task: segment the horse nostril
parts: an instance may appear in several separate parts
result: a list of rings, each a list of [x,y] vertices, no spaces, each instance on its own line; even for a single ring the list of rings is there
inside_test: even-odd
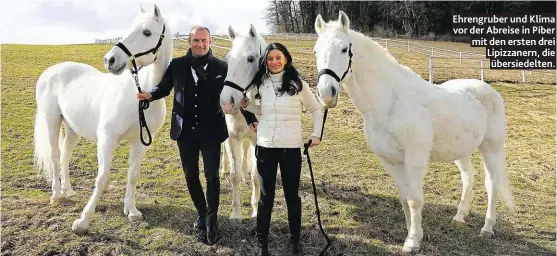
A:
[[[333,97],[336,95],[336,89],[333,87],[331,87],[331,93]]]
[[[113,57],[112,56],[109,60],[109,66],[112,66],[115,62],[115,58]]]
[[[234,104],[234,98],[232,97],[230,97],[230,101],[233,106]]]

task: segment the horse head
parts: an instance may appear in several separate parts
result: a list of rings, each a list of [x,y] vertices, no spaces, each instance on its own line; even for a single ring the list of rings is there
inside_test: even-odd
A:
[[[111,73],[117,75],[121,74],[127,67],[129,69],[134,68],[136,71],[142,67],[149,65],[155,61],[161,52],[159,49],[162,45],[165,34],[168,30],[166,27],[165,22],[157,5],[154,5],[154,12],[146,12],[140,5],[140,13],[131,27],[129,34],[125,37],[109,51],[104,55],[104,65],[106,70]]]

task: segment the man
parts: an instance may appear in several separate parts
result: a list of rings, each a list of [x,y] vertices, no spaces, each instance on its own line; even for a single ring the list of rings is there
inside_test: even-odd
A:
[[[190,30],[189,39],[190,48],[185,56],[174,58],[171,62],[161,82],[149,92],[137,93],[138,99],[152,101],[157,100],[169,95],[174,87],[174,99],[173,104],[170,135],[177,143],[189,193],[199,216],[193,225],[198,241],[213,245],[219,240],[217,221],[217,214],[219,205],[220,185],[219,175],[221,147],[221,143],[229,137],[224,116],[219,104],[220,94],[223,88],[227,70],[227,63],[213,56],[210,48],[211,42],[210,32],[208,28],[201,26],[195,26]],[[207,185],[206,198],[203,192],[199,177],[199,151],[202,154]]]

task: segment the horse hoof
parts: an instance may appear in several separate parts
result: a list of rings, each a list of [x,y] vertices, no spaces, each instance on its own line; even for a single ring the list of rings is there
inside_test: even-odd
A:
[[[60,194],[53,194],[50,198],[50,204],[53,204],[60,200],[62,197],[62,195]]]
[[[241,215],[239,214],[232,214],[229,218],[229,219],[234,220],[238,220],[242,219]]]
[[[414,240],[410,239],[406,239],[402,249],[402,252],[407,253],[414,254],[418,252],[420,248],[419,243]]]
[[[457,219],[452,219],[451,224],[451,225],[459,227],[464,226],[465,226],[465,222],[464,219],[459,220]]]
[[[406,253],[411,254],[411,255],[416,254],[418,253],[420,248],[419,246],[417,247],[408,247],[404,246],[402,250],[402,252]]]
[[[139,214],[130,214],[129,213],[128,218],[130,222],[136,222],[141,221],[143,220],[143,216],[140,212]]]
[[[70,188],[70,189],[64,191],[64,189],[62,193],[64,197],[72,197],[78,194],[74,191],[74,190]]]
[[[494,235],[494,233],[492,232],[481,230],[480,235],[481,236],[482,236],[487,239],[489,239],[493,237]]]
[[[72,231],[77,235],[83,235],[87,233],[88,229],[88,224],[87,224],[83,221],[80,219],[78,219],[74,221],[72,227]]]

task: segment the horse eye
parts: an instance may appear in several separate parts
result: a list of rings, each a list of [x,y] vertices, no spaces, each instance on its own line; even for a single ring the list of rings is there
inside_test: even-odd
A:
[[[144,30],[143,32],[143,36],[144,35],[148,37],[152,35],[150,34],[152,34],[150,30]]]
[[[346,53],[348,48],[347,47],[342,49],[342,53]]]
[[[254,62],[255,58],[253,56],[249,56],[247,60],[250,64],[251,63]]]

